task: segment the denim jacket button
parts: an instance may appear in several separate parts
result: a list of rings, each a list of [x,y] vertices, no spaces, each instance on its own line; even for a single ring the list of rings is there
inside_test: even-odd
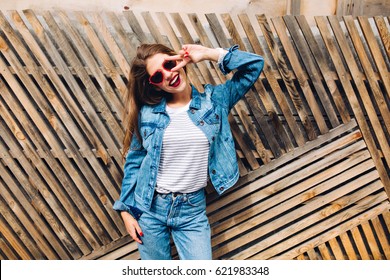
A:
[[[219,190],[222,191],[224,190],[224,187],[220,187]]]
[[[195,110],[193,109],[191,109],[191,113],[194,114],[195,112]]]
[[[216,174],[216,170],[213,169],[212,172],[212,174]]]
[[[204,121],[203,120],[198,123],[202,126],[204,125]]]

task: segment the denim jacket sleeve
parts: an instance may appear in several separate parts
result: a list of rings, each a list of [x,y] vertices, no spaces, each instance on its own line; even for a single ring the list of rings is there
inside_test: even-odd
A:
[[[225,75],[236,69],[237,69],[232,78],[225,83],[217,86],[213,93],[213,100],[225,106],[230,111],[234,106],[248,91],[257,80],[264,66],[264,61],[263,57],[255,54],[238,50],[238,44],[229,49],[223,60],[219,65],[220,71]]]
[[[126,156],[126,160],[124,166],[124,177],[122,181],[121,193],[119,200],[114,202],[113,209],[117,211],[128,211],[131,215],[137,219],[141,214],[140,210],[134,206],[135,204],[135,197],[134,190],[137,183],[138,173],[143,160],[146,154],[146,150],[142,146],[137,137],[138,136],[133,135],[131,144],[130,148]]]

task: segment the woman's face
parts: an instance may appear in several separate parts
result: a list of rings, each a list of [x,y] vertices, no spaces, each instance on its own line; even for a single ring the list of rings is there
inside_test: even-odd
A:
[[[166,62],[165,58],[170,56],[166,54],[159,53],[149,57],[146,61],[146,70],[150,77],[155,74],[156,75],[162,76],[161,82],[152,84],[159,89],[172,94],[179,93],[183,92],[188,84],[187,77],[183,67],[176,71],[172,71],[163,67],[165,61]],[[174,61],[170,63],[175,63]],[[158,81],[161,79],[157,79]]]

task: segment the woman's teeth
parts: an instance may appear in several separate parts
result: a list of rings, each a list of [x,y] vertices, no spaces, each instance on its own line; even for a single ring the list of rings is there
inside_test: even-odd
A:
[[[170,81],[169,85],[172,86],[176,86],[174,85],[178,86],[176,84],[179,80],[179,74],[177,75]]]

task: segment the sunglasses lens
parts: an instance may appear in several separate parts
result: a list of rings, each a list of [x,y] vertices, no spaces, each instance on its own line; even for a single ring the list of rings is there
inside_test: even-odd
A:
[[[152,76],[151,75],[151,79],[150,77],[151,82],[156,84],[161,83],[163,79],[163,75],[162,72],[158,71]]]
[[[163,68],[167,69],[165,70],[170,70],[174,68],[176,65],[176,61],[168,61],[168,60],[163,63]]]

